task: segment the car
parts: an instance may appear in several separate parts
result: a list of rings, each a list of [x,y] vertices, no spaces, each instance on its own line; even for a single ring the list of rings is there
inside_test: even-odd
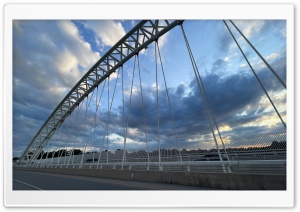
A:
[[[192,161],[220,161],[220,158],[218,154],[207,154],[202,157],[198,158]],[[221,156],[223,161],[227,161],[228,159],[222,155]]]

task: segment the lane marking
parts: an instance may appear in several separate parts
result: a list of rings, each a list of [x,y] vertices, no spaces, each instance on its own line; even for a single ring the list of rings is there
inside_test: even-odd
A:
[[[26,185],[34,188],[40,190],[44,190],[42,189],[37,187],[24,182],[14,179],[13,180]]]

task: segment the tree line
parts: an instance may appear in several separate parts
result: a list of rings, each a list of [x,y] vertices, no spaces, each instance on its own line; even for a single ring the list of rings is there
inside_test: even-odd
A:
[[[37,158],[38,159],[54,158],[59,157],[74,155],[78,155],[83,154],[83,151],[79,149],[75,149],[67,151],[68,150],[62,149],[60,150],[48,152],[41,151]],[[242,147],[230,148],[226,148],[227,151],[233,151],[240,150],[238,151],[245,150],[249,151],[254,150],[258,150],[279,149],[286,149],[286,141],[273,141],[269,146],[259,147],[246,147],[248,148]],[[180,151],[182,152],[180,153],[187,154],[210,152],[214,151],[214,149],[210,150],[211,151],[201,149],[193,150],[188,150],[184,149]],[[161,151],[170,151],[171,155],[172,153],[174,154],[178,153],[178,150],[172,149],[161,149]],[[91,151],[93,152],[87,152],[84,154],[94,153],[98,153],[95,151]],[[15,161],[19,159],[19,157],[15,157],[14,156],[13,161]],[[151,153],[156,153],[159,151],[157,150],[156,150]],[[34,154],[29,152],[28,154],[30,155]],[[139,152],[134,152],[131,154],[135,154]],[[117,149],[117,151],[121,151],[121,149]],[[107,153],[107,150],[103,151]],[[144,152],[146,151],[142,150],[140,150]]]

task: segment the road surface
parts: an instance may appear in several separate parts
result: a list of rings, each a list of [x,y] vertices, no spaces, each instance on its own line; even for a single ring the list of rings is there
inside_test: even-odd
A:
[[[211,190],[211,188],[196,187],[170,184],[156,183],[121,180],[90,177],[58,174],[36,172],[13,170],[13,190]]]

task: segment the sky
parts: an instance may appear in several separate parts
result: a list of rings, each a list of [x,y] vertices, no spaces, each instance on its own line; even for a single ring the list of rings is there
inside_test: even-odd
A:
[[[159,139],[163,148],[198,149],[215,148],[207,116],[181,29],[178,25],[158,40],[162,63],[159,57],[155,57],[155,48],[154,44],[139,53],[139,58],[132,58],[119,70],[110,77],[109,88],[106,80],[78,108],[60,128],[45,147],[49,149],[58,149],[66,146],[80,148],[86,147],[87,152],[96,148],[115,150],[124,146],[124,129],[127,129],[126,149],[137,150],[144,149],[148,146],[151,150],[157,148]],[[15,20],[13,24],[13,156],[19,156],[26,148],[45,121],[66,95],[88,70],[119,40],[139,22],[139,20]],[[226,139],[226,145],[232,145],[234,139],[230,138],[269,133],[286,132],[281,122],[227,29],[222,20],[185,20],[183,26],[205,88],[214,115],[222,136]],[[283,81],[286,81],[286,22],[282,20],[233,20],[237,26],[251,42],[274,69]],[[251,64],[264,85],[282,117],[286,122],[286,90],[278,81],[262,61],[231,25],[227,22],[237,39]],[[159,122],[160,127],[158,131],[156,96],[156,66],[158,70]],[[122,84],[122,75],[124,83],[124,117],[123,117]],[[139,69],[141,73],[143,98],[141,98],[141,90],[139,79]],[[108,97],[113,109],[108,112]],[[167,87],[165,87],[162,66],[164,71]],[[115,84],[116,88],[113,102],[112,98]],[[104,133],[108,128],[108,138]],[[103,87],[103,96],[99,99]],[[133,74],[133,90],[131,87]],[[108,113],[110,118],[106,123]],[[168,92],[170,103],[167,97]]]

